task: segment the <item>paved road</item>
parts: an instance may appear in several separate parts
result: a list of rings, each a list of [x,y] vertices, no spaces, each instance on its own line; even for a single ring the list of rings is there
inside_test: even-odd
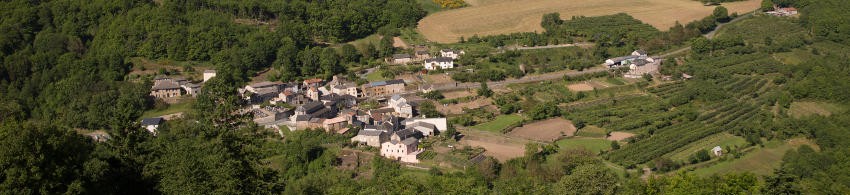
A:
[[[517,79],[509,79],[502,81],[495,81],[487,82],[488,87],[493,89],[498,88],[503,88],[510,84],[537,82],[549,80],[555,80],[562,79],[566,75],[572,76],[576,76],[593,73],[607,71],[607,68],[599,67],[594,67],[594,68],[583,70],[585,71],[563,71],[548,73],[537,75],[533,75],[527,76]],[[434,86],[434,90],[447,91],[451,90],[466,89],[472,89],[480,87],[480,83],[473,83],[469,82],[467,83],[461,83],[445,84],[437,86]]]
[[[526,50],[547,49],[555,48],[572,47],[586,47],[595,45],[593,43],[585,42],[581,42],[579,43],[564,44],[556,45],[537,46],[531,47],[519,47],[513,46],[504,48],[507,50]]]

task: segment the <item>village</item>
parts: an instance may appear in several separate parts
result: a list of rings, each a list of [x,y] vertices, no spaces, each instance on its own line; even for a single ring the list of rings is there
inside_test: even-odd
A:
[[[330,133],[343,134],[351,132],[354,136],[350,138],[351,142],[359,145],[378,149],[380,155],[404,163],[419,163],[424,147],[419,146],[420,142],[429,139],[444,132],[453,127],[445,117],[427,116],[419,112],[418,104],[429,99],[418,96],[435,89],[420,86],[412,87],[404,79],[394,79],[370,82],[359,85],[340,76],[334,76],[329,80],[318,78],[306,79],[300,82],[274,82],[264,81],[251,83],[237,90],[247,106],[239,111],[252,117],[252,121],[260,126],[278,131],[282,137],[285,131],[293,131],[309,129],[321,129]],[[387,65],[419,65],[425,71],[457,68],[454,61],[464,54],[463,50],[441,49],[433,58],[425,46],[417,46],[414,50],[414,55],[398,54],[384,60]],[[661,61],[649,56],[642,49],[625,56],[608,59],[601,65],[612,72],[621,71],[624,78],[638,79],[650,75],[657,75]],[[160,76],[155,77],[150,96],[168,102],[174,102],[175,98],[197,95],[203,83],[216,76],[216,70],[204,70],[202,83],[192,83],[183,78]],[[158,126],[167,121],[168,117],[154,117],[141,119],[141,125],[151,133],[156,134]]]

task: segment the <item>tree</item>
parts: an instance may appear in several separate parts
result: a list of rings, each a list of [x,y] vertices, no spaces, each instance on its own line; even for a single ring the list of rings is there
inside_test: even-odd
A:
[[[546,102],[544,103],[538,104],[533,107],[529,113],[529,114],[533,120],[539,120],[557,116],[559,116],[561,113],[560,109],[555,102]]]
[[[611,141],[611,148],[614,150],[620,149],[620,143],[619,145],[618,141]]]
[[[89,162],[89,156],[94,147],[89,139],[78,134],[70,129],[61,129],[55,126],[35,123],[27,123],[23,124],[11,124],[0,127],[0,167],[3,171],[0,175],[0,192],[12,194],[25,193],[72,194],[85,193],[83,186],[91,180],[97,180],[96,175],[90,175],[96,178],[88,178],[87,174],[102,170],[91,170],[95,169],[109,169],[102,166],[102,162]]]
[[[562,177],[554,186],[554,194],[613,194],[616,192],[618,180],[618,176],[604,165],[589,164],[579,166],[574,170],[572,174]]]
[[[477,93],[479,96],[486,97],[490,97],[493,95],[493,91],[489,89],[489,88],[486,82],[481,82],[480,87],[477,91]]]
[[[693,164],[710,160],[711,158],[709,151],[705,149],[701,149],[703,150],[700,150],[696,153],[692,155],[689,159],[691,164]]]
[[[353,45],[349,44],[345,44],[341,47],[340,56],[343,64],[344,63],[352,63],[359,62],[361,57],[357,50]]]
[[[374,59],[378,56],[378,52],[376,46],[370,42],[371,43],[368,43],[363,47],[362,54],[365,59]]]
[[[773,1],[771,0],[762,0],[761,4],[760,5],[760,10],[764,12],[771,11],[773,11]]]
[[[192,106],[194,110],[193,114],[203,122],[216,125],[217,126],[234,127],[238,125],[242,117],[234,114],[240,108],[243,103],[236,90],[236,86],[232,86],[235,82],[232,78],[222,75],[218,75],[204,83],[203,89],[199,93],[196,100]]]
[[[717,6],[714,10],[712,15],[715,19],[715,21],[722,23],[728,22],[730,19],[729,15],[728,14],[728,9],[722,6]]]
[[[390,56],[395,53],[395,49],[393,45],[393,38],[390,36],[384,36],[380,39],[378,47],[380,54],[379,53],[380,57],[385,57]]]
[[[560,17],[560,13],[555,12],[553,13],[544,14],[541,22],[541,26],[545,29],[547,33],[553,33],[563,22]]]

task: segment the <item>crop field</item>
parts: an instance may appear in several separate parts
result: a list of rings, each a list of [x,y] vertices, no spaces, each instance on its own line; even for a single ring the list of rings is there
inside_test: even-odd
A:
[[[532,123],[514,129],[507,135],[523,138],[541,141],[551,142],[556,140],[564,136],[572,136],[575,134],[576,130],[571,121],[559,117],[555,118],[539,121]]]
[[[501,115],[496,117],[491,121],[484,123],[478,124],[472,128],[480,130],[493,132],[500,133],[507,128],[510,128],[511,126],[518,125],[522,122],[523,118],[521,115],[517,115],[513,114],[514,115]]]
[[[668,156],[673,160],[686,161],[690,155],[694,154],[698,151],[704,149],[709,150],[715,146],[720,146],[724,148],[728,146],[733,146],[738,147],[745,146],[747,143],[744,138],[727,133],[720,133],[699,140],[695,142],[691,143],[668,154],[664,156]]]
[[[586,149],[595,153],[600,153],[598,152],[609,150],[611,147],[611,141],[603,139],[595,138],[572,138],[568,139],[563,139],[556,142],[557,145],[562,149],[571,149],[582,148]]]
[[[814,115],[829,116],[834,113],[841,112],[843,109],[839,106],[834,104],[818,102],[793,102],[790,107],[789,114],[793,117],[797,118]]]
[[[775,141],[767,143],[765,147],[761,148],[756,148],[752,151],[746,154],[740,158],[721,162],[708,167],[695,170],[694,173],[700,176],[708,176],[718,174],[736,172],[750,172],[759,175],[770,175],[775,169],[779,167],[786,152],[802,145],[809,145],[816,149],[818,147],[810,140],[802,138],[796,138],[790,140],[781,142]]]
[[[584,137],[605,138],[607,135],[607,130],[596,126],[587,126],[577,131],[576,135],[579,136]]]
[[[485,0],[480,1],[470,1],[470,7],[438,12],[430,15],[421,20],[417,30],[429,40],[444,43],[456,42],[462,36],[507,34],[517,32],[542,32],[543,30],[540,24],[543,13],[559,12],[564,20],[575,16],[592,16],[609,15],[619,13],[626,13],[661,30],[666,30],[678,21],[683,24],[700,19],[711,14],[715,7],[705,6],[698,1],[686,0],[583,0],[563,1],[541,0]],[[739,2],[723,3],[724,7],[728,8],[730,13],[736,12],[741,13],[749,12],[758,8],[761,1],[755,0],[748,0]]]

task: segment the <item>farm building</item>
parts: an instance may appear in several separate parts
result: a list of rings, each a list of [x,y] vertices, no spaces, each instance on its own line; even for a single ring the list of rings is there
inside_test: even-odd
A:
[[[393,58],[388,59],[388,63],[393,64],[406,64],[412,62],[413,58],[408,54],[395,54],[391,57]]]
[[[379,81],[363,85],[362,89],[364,97],[370,97],[381,96],[391,94],[400,93],[405,90],[405,85],[404,81],[400,79],[395,80]]]
[[[466,53],[462,50],[447,49],[444,49],[440,50],[441,57],[455,59],[459,58],[459,56],[464,54]]]
[[[203,82],[205,82],[212,78],[216,76],[216,70],[208,69],[210,70],[205,70],[203,73]]]
[[[440,57],[436,58],[433,58],[425,60],[424,67],[427,70],[448,69],[454,68],[454,63],[452,58],[446,57]]]

